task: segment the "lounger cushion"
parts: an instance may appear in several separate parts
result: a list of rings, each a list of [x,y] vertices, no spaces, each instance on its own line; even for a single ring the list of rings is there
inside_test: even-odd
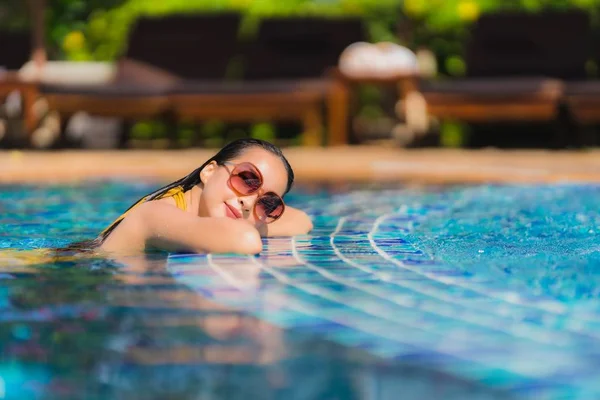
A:
[[[64,95],[81,95],[97,97],[115,97],[166,96],[168,93],[168,86],[153,86],[133,84],[121,84],[114,83],[102,86],[90,85],[41,85],[40,90],[43,94]]]
[[[166,95],[169,89],[182,79],[166,71],[148,64],[134,60],[124,58],[118,61],[116,65],[116,73],[111,83],[107,84],[88,84],[66,83],[48,83],[41,85],[40,90],[44,93],[51,94],[78,95],[83,95],[99,97],[112,97],[116,96],[123,97],[154,96],[159,96]]]
[[[201,81],[182,81],[172,86],[170,93],[174,95],[213,94],[254,94],[277,93],[285,93],[301,91],[313,91],[325,92],[329,83],[329,80],[277,80],[261,81],[227,82]]]
[[[148,85],[154,87],[160,86],[165,87],[172,85],[182,80],[182,78],[166,70],[138,60],[123,58],[117,62],[116,76],[115,81],[122,84]]]
[[[566,84],[565,91],[566,96],[598,96],[600,99],[600,80],[598,81],[584,81],[570,82]]]
[[[420,82],[420,90],[426,95],[451,95],[482,98],[497,99],[517,97],[532,97],[547,96],[556,97],[560,95],[564,85],[558,80],[546,78],[491,78],[487,79],[473,78],[468,79],[436,80],[427,80]]]

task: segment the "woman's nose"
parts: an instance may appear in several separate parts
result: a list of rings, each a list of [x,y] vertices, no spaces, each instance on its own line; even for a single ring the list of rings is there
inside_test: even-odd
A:
[[[253,207],[257,197],[257,195],[250,195],[252,196],[248,196],[240,197],[238,199],[239,203],[243,211],[247,212],[251,211]]]

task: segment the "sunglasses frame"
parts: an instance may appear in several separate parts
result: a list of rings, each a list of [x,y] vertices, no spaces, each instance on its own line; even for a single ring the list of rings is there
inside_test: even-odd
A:
[[[263,176],[260,170],[253,163],[249,162],[242,162],[237,164],[235,163],[226,161],[222,163],[224,166],[228,165],[234,167],[229,171],[228,185],[237,195],[242,196],[248,196],[252,195],[256,193],[261,189],[264,182]],[[258,196],[253,206],[253,213],[256,219],[267,224],[273,223],[281,217],[285,211],[286,206],[283,198],[274,192],[270,191]],[[257,189],[246,194],[243,193],[236,189],[231,180],[234,175],[235,170],[240,166],[246,164],[250,165],[257,175],[260,180],[260,184]],[[258,216],[256,211],[256,207],[259,202],[260,198],[264,197],[267,194],[271,194],[275,196],[280,200],[282,209],[281,213],[275,218],[268,222],[266,221],[267,215],[264,220]]]

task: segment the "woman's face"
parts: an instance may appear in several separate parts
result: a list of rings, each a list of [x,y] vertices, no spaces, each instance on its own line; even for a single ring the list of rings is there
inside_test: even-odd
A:
[[[267,192],[274,192],[280,196],[284,194],[287,184],[287,172],[281,159],[270,152],[259,147],[254,147],[244,151],[241,155],[222,166],[212,163],[205,167],[201,173],[201,177],[204,187],[200,200],[199,216],[212,217],[227,217],[237,219],[244,219],[258,226],[263,223],[255,218],[254,205],[258,197]],[[239,195],[228,183],[230,173],[236,165],[244,162],[253,163],[263,176],[263,185],[257,192],[247,196]]]

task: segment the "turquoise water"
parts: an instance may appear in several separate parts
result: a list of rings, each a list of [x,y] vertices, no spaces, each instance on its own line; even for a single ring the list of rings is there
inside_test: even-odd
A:
[[[110,260],[86,256],[65,257],[50,262],[32,254],[36,249],[60,246],[95,235],[134,200],[157,186],[147,183],[99,182],[76,186],[0,186],[0,398],[87,399],[241,398],[264,399],[383,399],[600,398],[600,186],[559,185],[547,186],[373,187],[302,188],[291,195],[289,203],[307,210],[315,219],[315,229],[310,236],[268,239],[261,257],[177,254]]]

